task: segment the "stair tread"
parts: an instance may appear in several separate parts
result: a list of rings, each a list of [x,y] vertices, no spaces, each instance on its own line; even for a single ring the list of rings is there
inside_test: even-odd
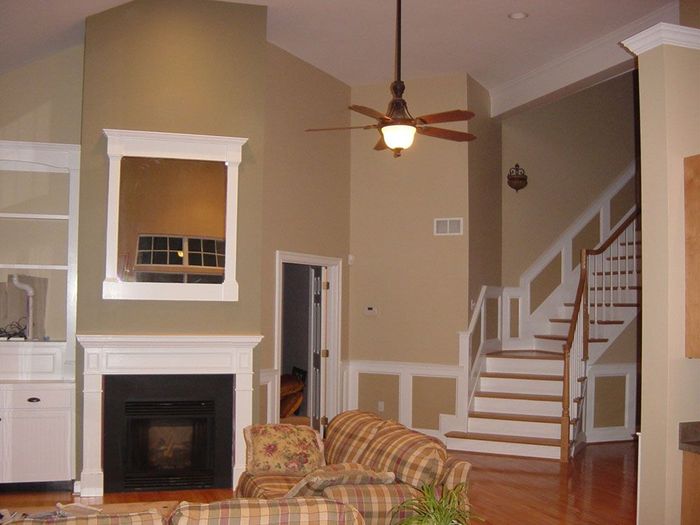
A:
[[[506,351],[500,351],[487,354],[486,357],[499,358],[522,359],[531,359],[554,360],[563,360],[563,353],[532,350],[508,350]]]
[[[538,401],[545,401],[562,402],[562,396],[558,395],[535,394],[525,393],[498,392],[496,391],[483,391],[479,390],[474,393],[475,397],[495,398],[504,399],[516,399]]]
[[[624,321],[620,320],[595,320],[591,319],[590,322],[592,324],[598,324],[609,325],[624,324]],[[550,318],[549,321],[553,323],[566,323],[570,324],[572,319],[562,318]]]
[[[537,374],[517,373],[495,372],[483,372],[479,375],[482,378],[516,379],[548,381],[563,381],[563,375],[549,375]]]
[[[446,436],[451,438],[466,439],[490,441],[505,442],[525,444],[551,446],[559,447],[561,442],[557,439],[520,436],[515,436],[496,434],[469,432],[463,432],[453,431],[445,434]]]
[[[639,307],[641,304],[637,303],[617,302],[613,302],[611,306],[618,307]],[[610,303],[590,303],[589,306],[599,306],[597,307],[606,306],[610,306]],[[563,306],[569,307],[573,307],[575,303],[567,302]]]
[[[641,258],[641,254],[636,254],[632,255],[612,256],[606,257],[607,261],[614,260],[638,259]]]
[[[605,275],[614,275],[638,273],[639,274],[641,273],[641,269],[636,269],[638,270],[615,271],[602,271],[594,272],[594,275],[602,276]]]
[[[598,286],[590,287],[589,290],[594,291],[617,290],[641,290],[641,286],[637,285],[630,285],[628,286],[620,286],[606,287]]]
[[[555,416],[532,415],[528,414],[502,413],[497,412],[475,411],[469,411],[469,417],[478,418],[503,420],[528,422],[549,423],[559,424],[562,418]]]

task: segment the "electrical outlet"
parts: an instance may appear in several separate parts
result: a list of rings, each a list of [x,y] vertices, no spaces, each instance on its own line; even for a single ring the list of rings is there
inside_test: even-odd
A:
[[[378,401],[377,409],[379,413],[383,413],[384,411],[384,401]]]

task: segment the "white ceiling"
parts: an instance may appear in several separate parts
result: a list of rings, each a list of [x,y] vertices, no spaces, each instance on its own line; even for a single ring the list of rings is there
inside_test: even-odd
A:
[[[468,72],[490,90],[511,83],[527,73],[555,62],[610,34],[617,35],[628,26],[637,31],[640,24],[652,25],[677,5],[677,1],[659,0],[403,0],[403,78]],[[393,77],[395,0],[242,0],[241,3],[268,5],[268,40],[350,85],[359,85],[386,82]],[[0,0],[0,73],[29,62],[49,53],[82,42],[85,17],[123,3],[125,0]],[[509,19],[507,15],[515,11],[525,11],[531,16],[519,21]]]

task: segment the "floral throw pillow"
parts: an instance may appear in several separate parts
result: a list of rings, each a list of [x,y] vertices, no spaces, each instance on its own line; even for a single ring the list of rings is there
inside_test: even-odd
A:
[[[323,443],[318,432],[307,426],[286,424],[261,424],[249,426],[244,429],[244,436],[247,448],[246,455],[246,470],[253,475],[264,474],[297,475],[303,476],[324,465]]]

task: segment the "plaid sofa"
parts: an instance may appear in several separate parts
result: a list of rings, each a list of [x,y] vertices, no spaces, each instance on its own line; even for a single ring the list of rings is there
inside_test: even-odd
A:
[[[247,499],[233,499],[205,504],[184,502],[179,503],[168,516],[164,516],[155,509],[132,513],[102,513],[89,516],[69,517],[24,518],[11,523],[22,525],[244,525],[324,525],[328,524],[349,525],[364,525],[364,520],[357,510],[350,506],[323,498],[304,497],[273,500]]]
[[[388,525],[402,516],[392,513],[394,507],[406,500],[419,495],[419,489],[426,484],[436,485],[437,490],[454,488],[458,483],[467,482],[471,465],[467,462],[453,457],[449,459],[444,444],[437,439],[409,429],[397,422],[383,419],[372,413],[355,410],[341,413],[330,422],[324,444],[324,453],[327,469],[337,465],[339,472],[346,466],[360,466],[376,473],[392,472],[394,481],[379,480],[359,477],[345,479],[341,477],[337,484],[321,484],[318,495],[333,501],[349,504],[358,510],[368,525]],[[254,474],[243,472],[236,490],[237,497],[272,499],[289,497],[290,493],[299,495],[297,488],[303,476],[271,474]]]

